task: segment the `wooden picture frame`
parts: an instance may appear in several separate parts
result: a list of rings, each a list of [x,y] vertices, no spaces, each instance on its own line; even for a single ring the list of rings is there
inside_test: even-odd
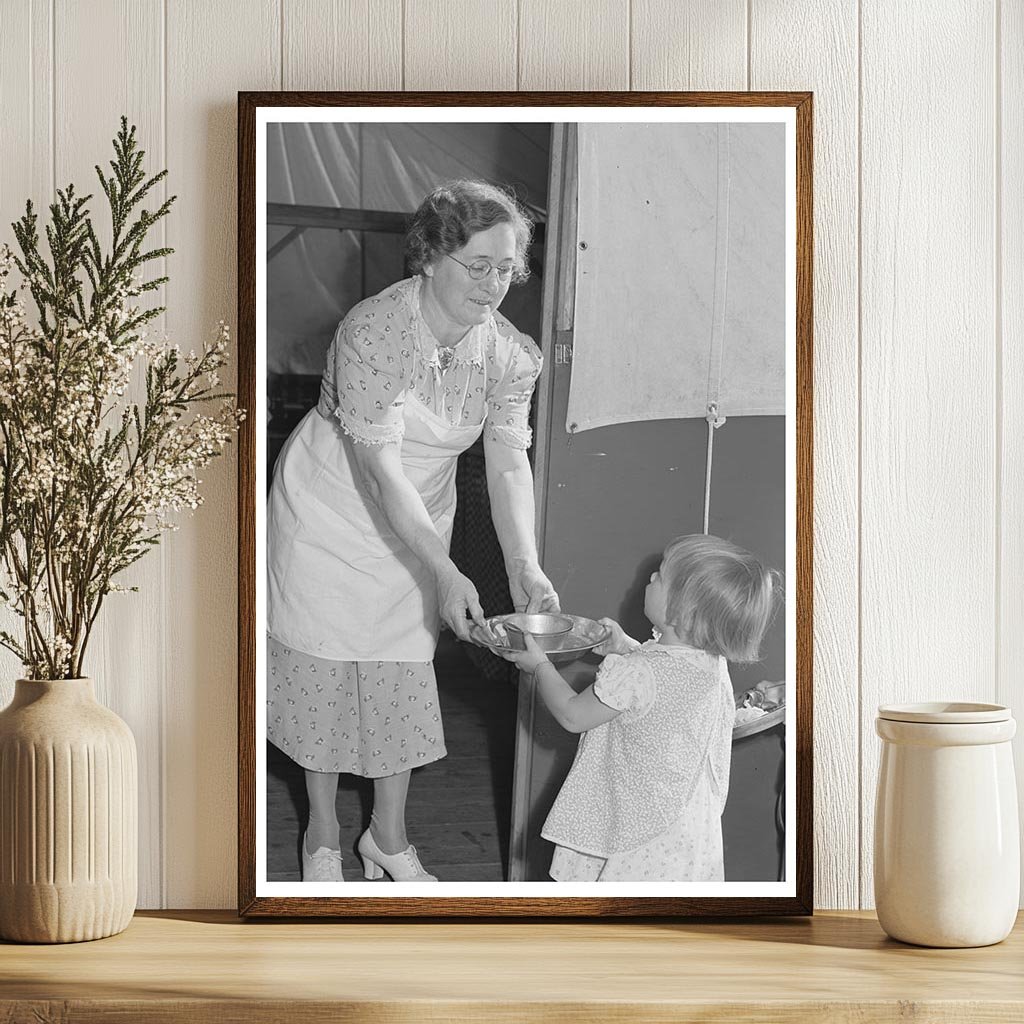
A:
[[[808,92],[374,93],[240,93],[238,100],[238,403],[249,411],[239,438],[238,517],[239,541],[238,912],[248,917],[606,917],[800,915],[813,913],[812,778],[812,96]],[[579,432],[565,420],[565,401],[571,387],[576,280],[583,271],[573,263],[587,247],[576,226],[580,126],[587,140],[598,133],[591,125],[703,125],[718,132],[719,205],[723,186],[721,137],[740,138],[731,125],[778,125],[782,179],[780,235],[750,263],[771,269],[773,282],[784,280],[784,311],[773,336],[785,339],[774,357],[784,367],[782,419],[757,419],[758,430],[743,427],[745,413],[720,410],[739,433],[719,432],[698,417],[686,428],[688,438],[707,435],[688,477],[697,507],[705,484],[703,469],[717,432],[725,465],[750,437],[772,436],[774,474],[769,474],[772,508],[785,510],[770,526],[784,553],[785,603],[777,618],[786,690],[775,728],[761,733],[782,742],[773,812],[780,864],[777,878],[729,879],[730,837],[726,830],[726,879],[720,883],[560,883],[541,879],[537,807],[551,801],[552,773],[566,770],[565,754],[532,742],[552,731],[531,681],[520,680],[515,715],[516,743],[507,878],[494,884],[443,878],[433,888],[410,882],[384,891],[370,883],[302,883],[268,877],[267,741],[262,731],[266,639],[264,565],[268,435],[267,352],[271,311],[266,265],[305,229],[394,232],[413,210],[328,209],[295,203],[288,209],[271,207],[266,184],[268,124],[445,126],[468,122],[478,126],[546,123],[551,127],[549,198],[545,228],[539,337],[546,366],[535,391],[535,467],[538,545],[545,570],[563,593],[551,567],[571,545],[544,533],[563,528],[567,512],[552,502],[573,472],[581,499],[592,501],[608,483],[560,461],[566,451],[585,452],[591,466],[619,445],[621,465],[643,465],[644,451],[628,452],[646,440],[617,440],[613,425]],[[756,498],[745,467],[720,484],[740,511],[722,530],[742,535]],[[606,595],[591,581],[595,616],[637,607],[638,583],[621,575]],[[630,524],[642,522],[619,497],[624,549],[631,543]],[[732,216],[739,232],[755,210],[737,198]],[[731,800],[745,797],[734,746]],[[727,189],[741,188],[745,165],[729,163]],[[289,817],[288,857],[299,863],[294,821]],[[652,558],[670,538],[658,535],[644,549]],[[724,297],[713,314],[723,331],[727,320]],[[718,234],[720,251],[727,251],[734,236]],[[726,231],[720,204],[714,230]],[[269,221],[283,225],[270,240]],[[612,490],[632,487],[625,475]],[[744,330],[737,313],[730,330]],[[301,793],[290,813],[300,815]],[[688,524],[677,533],[701,532]],[[602,613],[599,599],[614,606]]]

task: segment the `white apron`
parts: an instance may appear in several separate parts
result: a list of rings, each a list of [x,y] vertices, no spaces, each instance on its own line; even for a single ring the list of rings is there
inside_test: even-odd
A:
[[[360,481],[351,449],[353,444],[335,418],[315,409],[306,415],[284,446],[278,460],[268,502],[268,633],[287,647],[333,661],[431,661],[434,656],[440,624],[435,582],[429,571],[390,528],[384,515],[369,499]],[[447,550],[450,540],[456,504],[455,474],[458,455],[478,439],[484,424],[452,426],[417,399],[410,390],[405,393],[401,464],[418,492]]]

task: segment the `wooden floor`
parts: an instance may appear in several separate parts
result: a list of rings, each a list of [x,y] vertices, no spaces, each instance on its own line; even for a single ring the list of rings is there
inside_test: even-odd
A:
[[[412,773],[407,811],[408,834],[426,869],[443,881],[500,881],[506,879],[515,732],[516,696],[514,683],[486,679],[468,658],[465,647],[446,632],[442,636],[435,664],[448,756]],[[267,779],[267,880],[300,881],[299,846],[307,815],[303,770],[268,742]],[[354,844],[369,821],[372,783],[350,775],[341,775],[337,805],[346,880],[362,880],[362,872]]]

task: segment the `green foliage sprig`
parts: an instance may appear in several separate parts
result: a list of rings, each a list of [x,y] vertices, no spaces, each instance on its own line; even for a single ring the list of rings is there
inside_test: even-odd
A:
[[[0,563],[4,571],[0,597],[22,620],[19,637],[0,630],[0,644],[20,657],[30,678],[75,678],[81,676],[88,641],[106,594],[122,590],[114,578],[158,543],[162,531],[177,528],[170,516],[201,504],[197,472],[222,452],[243,417],[231,393],[220,391],[218,371],[227,362],[228,328],[221,322],[216,339],[187,354],[167,342],[148,339],[146,327],[165,307],[140,308],[138,297],[159,288],[168,278],[143,279],[146,264],[171,254],[170,248],[145,249],[147,234],[171,210],[173,195],[151,210],[140,206],[167,171],[147,177],[135,130],[122,118],[108,175],[95,168],[109,208],[112,232],[108,247],[100,243],[87,206],[92,197],[76,195],[73,185],[57,192],[42,246],[37,216],[30,201],[13,227],[20,254],[0,246]],[[134,402],[128,396],[137,367],[144,368],[145,401]],[[23,295],[28,289],[36,314],[30,321]],[[23,280],[16,286],[11,276],[16,269]],[[213,412],[198,411],[213,402]]]

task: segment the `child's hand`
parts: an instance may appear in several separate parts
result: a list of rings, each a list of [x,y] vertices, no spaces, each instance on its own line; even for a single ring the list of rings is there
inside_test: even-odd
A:
[[[626,635],[621,626],[615,621],[609,618],[601,618],[597,622],[611,630],[611,636],[605,641],[594,648],[594,653],[600,656],[605,656],[609,654],[628,654],[640,646],[636,640]]]
[[[496,651],[506,660],[514,662],[521,669],[531,673],[535,672],[538,666],[548,660],[547,654],[540,648],[533,636],[528,633],[522,633],[526,649],[522,651],[507,649]]]

